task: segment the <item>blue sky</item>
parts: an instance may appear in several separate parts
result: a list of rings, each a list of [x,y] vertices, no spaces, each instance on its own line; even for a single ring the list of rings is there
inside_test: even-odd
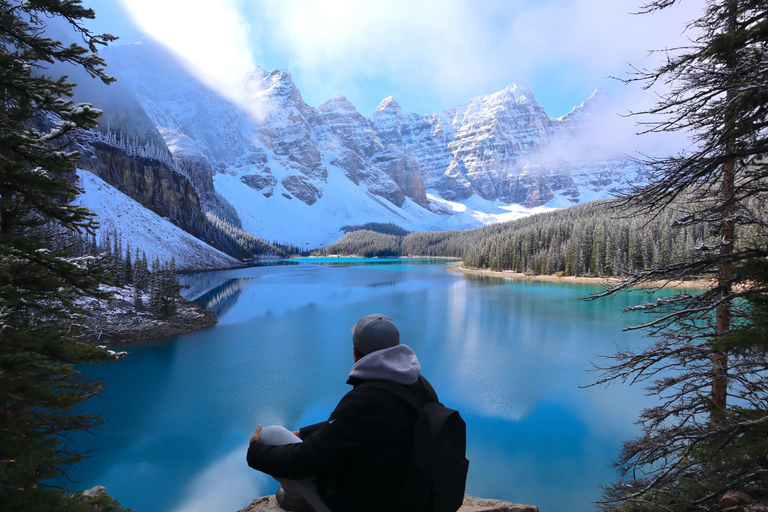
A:
[[[127,44],[148,33],[179,54],[193,71],[211,86],[224,88],[252,67],[289,69],[306,102],[315,107],[341,93],[364,115],[373,111],[383,98],[392,95],[406,112],[435,113],[479,96],[496,92],[512,82],[526,82],[550,116],[561,116],[588,97],[597,86],[608,90],[627,110],[651,97],[648,93],[622,84],[609,76],[626,76],[630,63],[639,67],[652,66],[661,56],[649,56],[647,51],[683,44],[685,23],[700,15],[704,0],[686,0],[664,12],[651,15],[633,15],[642,1],[628,0],[153,0],[84,0],[97,12],[93,30],[112,33],[122,38],[114,44]]]

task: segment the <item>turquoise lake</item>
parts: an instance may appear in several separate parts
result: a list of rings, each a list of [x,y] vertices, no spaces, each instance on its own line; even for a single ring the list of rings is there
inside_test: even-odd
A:
[[[83,369],[88,377],[105,381],[105,392],[85,405],[88,411],[102,413],[105,423],[91,436],[78,437],[81,448],[96,450],[70,474],[73,490],[103,485],[124,505],[138,512],[236,512],[257,496],[273,493],[278,486],[272,479],[247,467],[245,460],[248,440],[257,424],[281,424],[293,429],[325,419],[349,387],[345,382],[353,362],[350,328],[362,316],[377,312],[393,317],[401,332],[401,340],[415,351],[428,378],[445,404],[460,411],[467,423],[469,471],[467,490],[471,495],[537,505],[542,512],[587,512],[600,496],[600,486],[616,479],[612,465],[622,442],[638,432],[634,423],[641,409],[655,403],[641,388],[619,385],[582,389],[598,376],[590,370],[600,355],[612,355],[618,346],[641,346],[649,341],[638,333],[621,330],[644,319],[620,310],[645,298],[641,291],[597,301],[579,301],[600,287],[474,277],[447,272],[445,262],[397,260],[294,261],[288,263],[180,276],[184,295],[218,313],[218,325],[181,336],[119,347],[131,353],[124,360]]]

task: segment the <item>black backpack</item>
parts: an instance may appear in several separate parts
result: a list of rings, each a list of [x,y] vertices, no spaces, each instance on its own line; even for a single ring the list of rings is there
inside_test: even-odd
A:
[[[429,399],[425,402],[412,390],[405,386],[388,381],[376,380],[365,382],[366,385],[386,390],[396,396],[418,412],[415,429],[412,455],[406,474],[405,482],[399,498],[399,512],[455,512],[462,506],[469,463],[465,456],[466,448],[466,425],[458,412],[448,408],[439,402],[434,390],[424,377],[419,376],[419,381]]]

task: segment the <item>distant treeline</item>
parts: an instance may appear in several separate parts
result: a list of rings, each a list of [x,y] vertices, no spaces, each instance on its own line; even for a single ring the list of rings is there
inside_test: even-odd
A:
[[[693,226],[680,219],[680,213],[662,212],[654,216],[631,216],[610,206],[609,200],[594,202],[465,231],[416,232],[398,236],[367,230],[352,231],[324,249],[324,254],[355,255],[364,257],[397,256],[458,257],[469,267],[541,274],[619,276],[645,268],[690,260],[695,252],[715,243],[700,225]],[[765,233],[745,233],[740,236],[765,236]]]
[[[392,222],[384,223],[370,222],[362,225],[346,225],[341,227],[340,230],[347,234],[355,231],[366,230],[388,235],[401,236],[405,236],[410,232]]]
[[[391,235],[365,229],[352,231],[346,234],[337,242],[326,247],[324,251],[325,254],[354,255],[364,257],[396,257],[403,254],[402,241],[410,235],[402,236]]]
[[[278,247],[254,236],[212,211],[207,211],[205,215],[205,232],[201,238],[210,245],[240,260],[247,260],[262,256],[285,256],[286,254]]]

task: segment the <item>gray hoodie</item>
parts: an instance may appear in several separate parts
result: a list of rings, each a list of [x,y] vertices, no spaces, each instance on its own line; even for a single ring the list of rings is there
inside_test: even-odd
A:
[[[405,385],[414,384],[419,378],[421,366],[414,352],[406,345],[401,344],[396,346],[376,351],[363,357],[354,364],[349,375],[350,379],[375,380],[385,380]]]

